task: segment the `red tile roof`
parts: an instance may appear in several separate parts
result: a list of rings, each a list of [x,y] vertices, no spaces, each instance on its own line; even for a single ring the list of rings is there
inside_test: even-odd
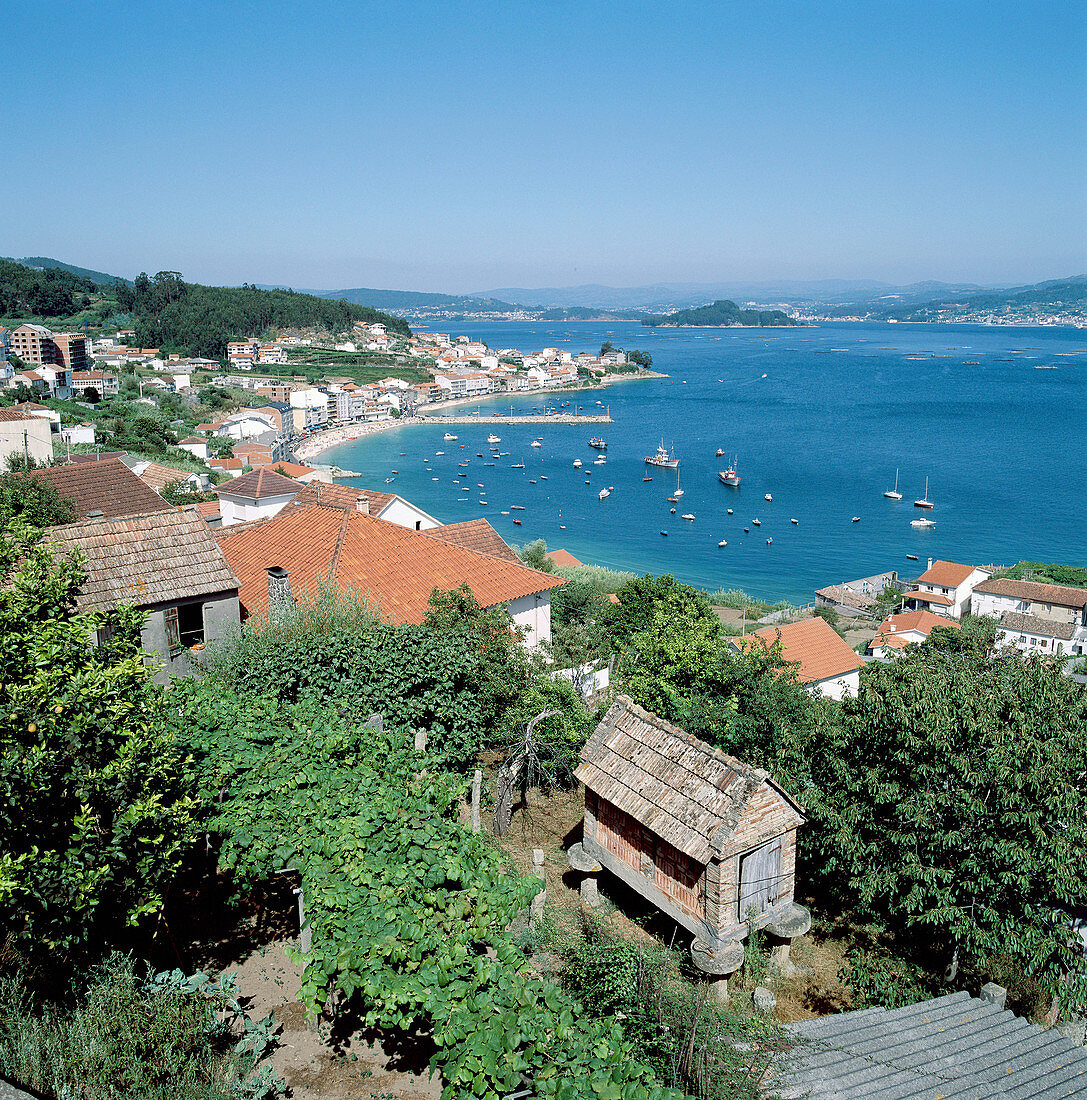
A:
[[[290,503],[289,507],[319,505],[325,507],[341,509],[346,508],[358,509],[359,502],[367,501],[369,514],[378,515],[394,501],[399,498],[394,494],[366,489],[359,489],[337,483],[325,483],[318,481],[308,482]]]
[[[276,473],[271,469],[263,466],[221,485],[217,489],[220,495],[237,496],[252,500],[297,493],[300,482]]]
[[[484,518],[430,528],[420,532],[427,537],[477,552],[500,558],[513,563],[521,564],[519,557]]]
[[[353,510],[318,507],[288,507],[272,519],[244,528],[226,527],[215,533],[221,548],[241,582],[240,601],[249,615],[267,611],[267,567],[278,566],[287,570],[295,599],[314,599],[318,590],[318,578],[330,577],[340,590],[357,592],[371,599],[385,621],[421,623],[433,589],[448,591],[467,583],[482,606],[488,607],[560,586],[563,580],[524,566],[454,545]]]
[[[563,548],[550,551],[545,556],[557,567],[577,567],[584,564]]]
[[[948,597],[941,594],[918,591],[910,591],[903,594],[906,600],[914,600],[918,602],[924,602],[948,607],[953,606],[953,601]]]
[[[799,662],[798,679],[803,683],[810,683],[845,674],[863,667],[864,662],[823,618],[817,616],[793,623],[765,628],[736,640],[736,644],[742,648],[746,645],[757,644],[770,648],[780,638],[784,659],[788,662]]]
[[[908,643],[900,637],[905,632],[919,632],[927,637],[935,626],[948,626],[958,629],[960,624],[944,616],[939,616],[923,609],[910,612],[888,616],[880,625],[868,648],[876,648],[887,644],[899,648]]]
[[[34,471],[34,476],[41,478],[53,486],[61,497],[73,500],[79,518],[86,517],[89,512],[99,510],[108,518],[170,510],[170,506],[119,459],[104,459],[96,462],[73,463]]]
[[[952,588],[956,588],[967,580],[973,571],[974,567],[943,560],[939,560],[934,562],[919,579],[919,583],[925,583]]]

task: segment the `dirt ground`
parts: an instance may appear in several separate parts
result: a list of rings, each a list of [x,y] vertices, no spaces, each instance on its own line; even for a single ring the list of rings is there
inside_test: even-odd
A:
[[[537,792],[529,792],[528,807],[515,809],[511,829],[501,844],[519,870],[526,874],[532,870],[532,849],[539,848],[545,852],[544,875],[547,891],[547,909],[560,927],[575,928],[580,905],[576,877],[570,871],[564,850],[579,838],[584,803],[581,789],[544,796]],[[838,1012],[851,1007],[849,991],[838,978],[850,940],[849,928],[843,925],[825,926],[816,919],[811,933],[794,941],[790,958],[807,972],[792,978],[767,979],[777,999],[776,1017],[783,1023]],[[603,903],[597,915],[606,925],[627,939],[654,938],[664,943],[686,943],[690,936],[612,876],[602,875],[599,883]],[[812,898],[797,899],[813,908]]]

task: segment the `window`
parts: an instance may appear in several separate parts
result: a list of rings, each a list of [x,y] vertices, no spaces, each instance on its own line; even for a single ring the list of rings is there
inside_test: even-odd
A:
[[[180,650],[192,647],[203,643],[205,639],[204,634],[203,603],[195,602],[164,609],[164,617],[167,640],[172,654],[177,654]]]

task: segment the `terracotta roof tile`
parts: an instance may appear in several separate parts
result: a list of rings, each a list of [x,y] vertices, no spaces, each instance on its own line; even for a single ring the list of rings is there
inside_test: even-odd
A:
[[[50,535],[55,553],[66,554],[77,547],[84,554],[87,577],[77,598],[79,611],[110,609],[126,602],[140,606],[236,590],[239,583],[200,515],[194,512],[171,510],[119,519],[96,519],[52,528]]]
[[[841,675],[863,667],[864,662],[823,618],[816,616],[798,622],[765,628],[737,639],[735,644],[741,647],[752,644],[760,644],[770,649],[780,637],[784,659],[788,662],[800,664],[797,671],[800,682],[809,683]]]
[[[264,612],[268,603],[266,568],[277,566],[288,570],[295,599],[314,599],[320,577],[331,577],[341,590],[357,592],[370,598],[386,621],[417,623],[423,620],[432,590],[450,591],[467,582],[480,604],[488,607],[560,586],[563,580],[527,567],[447,543],[348,508],[288,507],[269,520],[248,526],[234,525],[215,532],[220,546],[241,580],[241,601],[248,615]]]
[[[991,579],[983,582],[975,587],[974,592],[1012,597],[1065,607],[1081,609],[1087,605],[1087,589],[1068,587],[1038,582],[1007,579]]]
[[[925,583],[952,588],[956,588],[967,580],[973,571],[974,567],[943,560],[939,560],[934,562],[918,580],[918,583]]]
[[[545,556],[557,567],[575,567],[582,566],[583,563],[563,548],[550,551]]]
[[[36,470],[34,476],[42,478],[54,487],[60,496],[73,501],[78,515],[82,518],[92,511],[100,510],[106,518],[169,510],[170,506],[119,459],[104,459],[99,461],[76,463]]]
[[[419,532],[427,537],[441,541],[518,564],[522,564],[514,550],[505,542],[484,518],[432,528]]]
[[[219,495],[237,496],[252,500],[297,493],[300,483],[262,466],[246,474],[218,486]]]
[[[923,609],[889,616],[881,623],[868,648],[876,648],[888,644],[898,648],[907,643],[901,639],[900,635],[906,632],[919,632],[927,637],[935,626],[959,628],[959,623],[944,616],[939,616]]]
[[[949,607],[953,606],[953,601],[948,597],[938,593],[930,593],[917,590],[903,593],[905,600],[911,600]]]
[[[143,471],[139,476],[142,481],[157,492],[161,492],[170,482],[185,481],[194,471],[176,469],[152,462]]]

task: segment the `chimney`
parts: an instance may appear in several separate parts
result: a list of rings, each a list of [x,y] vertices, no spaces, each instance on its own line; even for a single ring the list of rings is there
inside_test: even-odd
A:
[[[368,498],[361,497],[357,499],[357,510],[363,514],[370,514],[369,502]]]
[[[933,566],[933,560],[930,556],[928,559],[927,569],[931,570]]]
[[[288,571],[280,566],[267,567],[269,602],[268,612],[270,621],[277,621],[284,611],[295,606],[291,590]]]

